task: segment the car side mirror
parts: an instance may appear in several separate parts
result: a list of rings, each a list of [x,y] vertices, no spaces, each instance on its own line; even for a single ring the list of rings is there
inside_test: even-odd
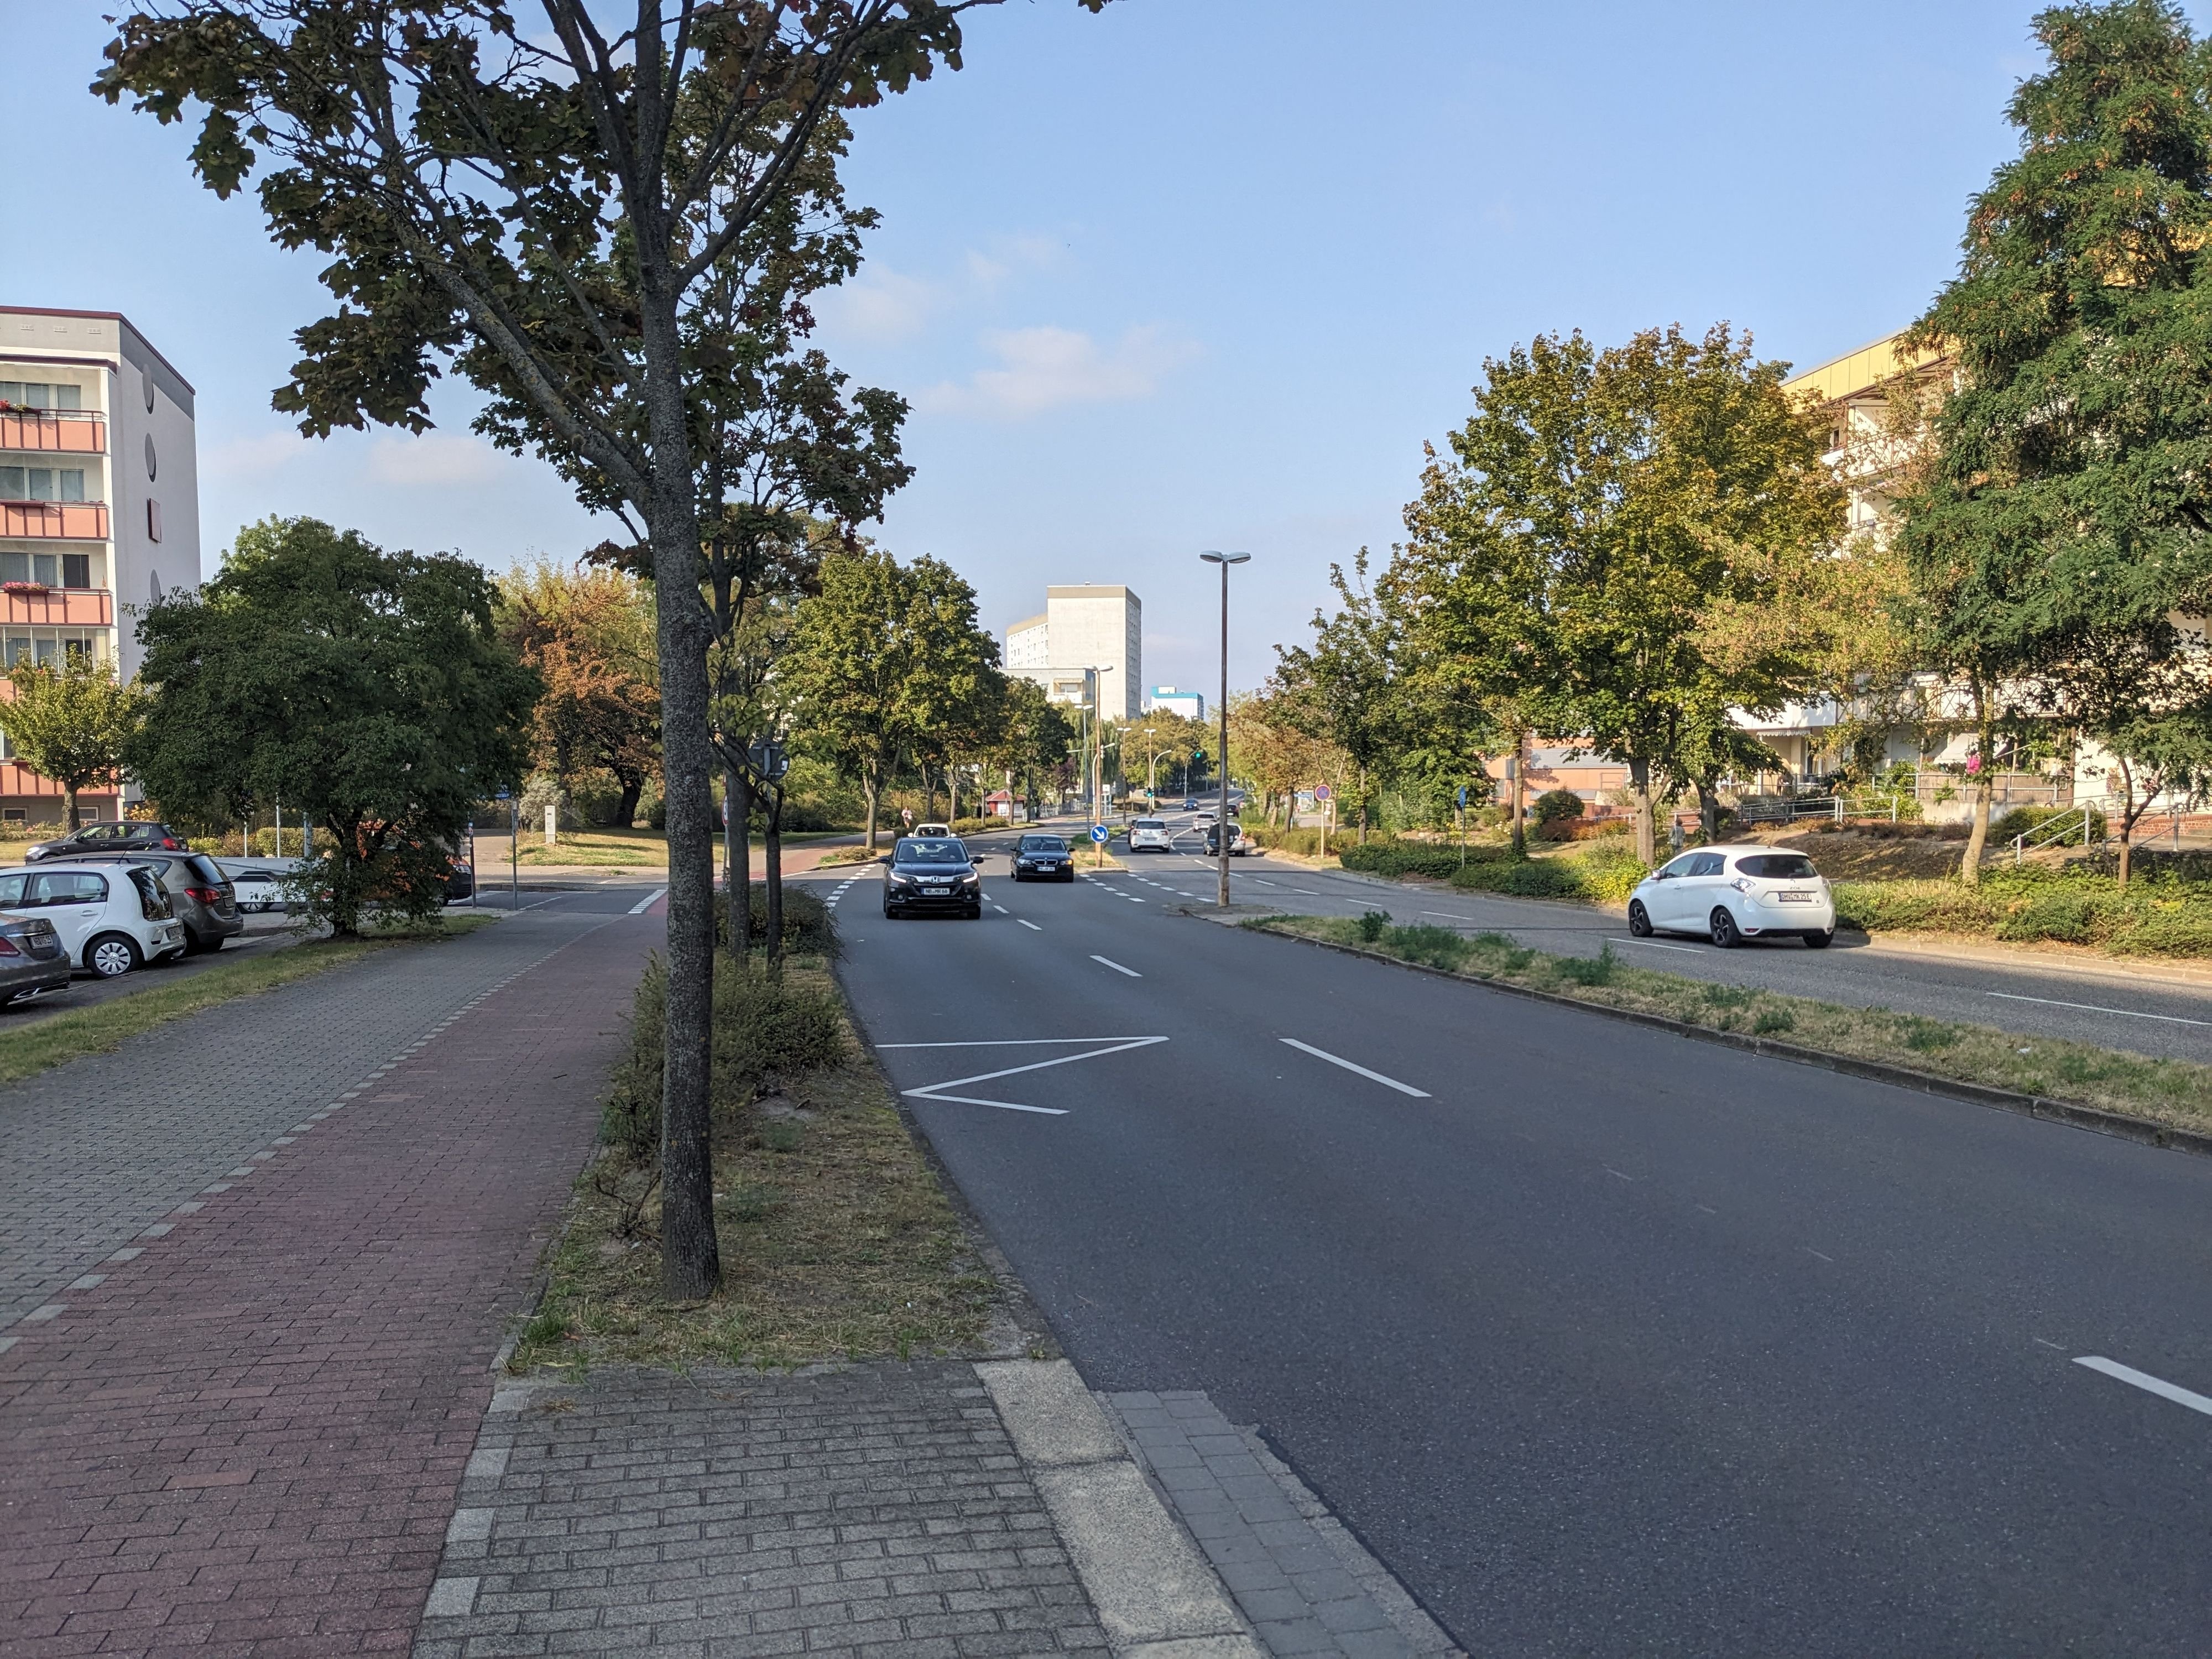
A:
[[[1670,871],[1662,870],[1654,873],[1653,880],[1662,881],[1673,878],[1673,874]]]

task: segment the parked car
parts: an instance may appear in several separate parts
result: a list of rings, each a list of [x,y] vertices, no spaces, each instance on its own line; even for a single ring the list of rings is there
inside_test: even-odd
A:
[[[52,924],[70,962],[102,978],[111,978],[183,954],[185,943],[183,924],[176,920],[168,895],[154,871],[132,863],[48,865],[0,870],[0,912],[37,915]]]
[[[238,908],[245,914],[258,914],[285,908],[284,872],[262,866],[250,865],[228,870]]]
[[[1228,826],[1229,850],[1231,856],[1246,856],[1249,849],[1240,824],[1232,820]],[[1205,849],[1207,856],[1218,856],[1220,848],[1218,823],[1209,822],[1205,828]]]
[[[185,851],[187,846],[183,837],[161,823],[125,821],[94,823],[30,846],[25,853],[26,862],[39,862],[88,854],[135,851]]]
[[[451,903],[467,900],[473,896],[476,888],[472,866],[469,862],[457,856],[450,863],[446,890],[446,902]]]
[[[42,916],[0,915],[0,1005],[12,1005],[46,993],[67,988],[71,980],[71,964],[53,923]]]
[[[969,919],[980,919],[982,909],[981,878],[975,867],[979,861],[957,838],[902,837],[896,842],[885,868],[883,901],[884,916],[890,918],[935,910],[957,913]]]
[[[1132,854],[1140,850],[1152,850],[1164,854],[1170,851],[1171,837],[1164,820],[1157,817],[1140,817],[1132,822],[1127,836],[1127,849]]]
[[[118,862],[155,870],[185,933],[185,955],[221,949],[225,940],[245,931],[245,919],[237,903],[234,882],[216,860],[204,854],[156,852],[131,854],[103,854],[72,860],[88,864]]]
[[[1810,860],[1802,854],[1753,843],[1701,848],[1680,854],[1640,883],[1631,897],[1628,920],[1631,934],[1644,938],[1657,931],[1702,933],[1721,948],[1731,948],[1745,939],[1778,935],[1798,937],[1811,948],[1825,948],[1834,939],[1835,915],[1832,891]]]
[[[1034,833],[1020,836],[1012,861],[1013,879],[1018,883],[1032,879],[1049,879],[1072,883],[1076,876],[1068,842],[1057,835]]]

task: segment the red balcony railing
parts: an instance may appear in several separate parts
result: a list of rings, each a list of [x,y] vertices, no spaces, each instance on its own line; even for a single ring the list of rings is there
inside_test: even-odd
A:
[[[0,625],[72,627],[112,627],[114,613],[112,593],[105,590],[40,587],[27,583],[0,583]]]
[[[0,411],[0,451],[30,451],[98,454],[106,453],[106,423],[104,415],[88,411]]]
[[[60,797],[64,793],[58,785],[21,763],[0,760],[0,797]],[[97,799],[108,804],[103,816],[113,816],[112,800],[114,786],[111,783],[94,785],[78,795],[81,808]]]
[[[23,538],[46,538],[82,540],[106,540],[109,535],[108,509],[103,503],[64,503],[10,501],[0,502],[0,537]]]

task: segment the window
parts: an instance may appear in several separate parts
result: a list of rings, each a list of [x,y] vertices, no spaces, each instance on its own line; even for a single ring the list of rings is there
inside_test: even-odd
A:
[[[147,533],[149,540],[157,544],[162,540],[162,527],[160,505],[158,501],[149,498],[146,503]]]
[[[1712,853],[1698,853],[1692,856],[1690,866],[1685,873],[1692,877],[1715,876],[1723,873],[1725,866],[1725,859],[1722,854]]]
[[[52,554],[35,554],[21,552],[0,552],[0,581],[16,582],[34,582],[49,586],[56,586],[61,574],[58,556]]]
[[[1736,868],[1741,874],[1756,878],[1777,880],[1808,880],[1818,878],[1815,867],[1804,855],[1777,854],[1747,857],[1737,860]]]
[[[0,907],[15,907],[23,904],[23,893],[27,877],[21,874],[0,878]],[[11,809],[11,822],[23,822],[25,813],[20,809]]]
[[[96,632],[41,630],[7,635],[0,643],[0,671],[9,669],[26,660],[40,665],[58,666],[64,660],[93,664],[108,659],[103,635]]]
[[[23,382],[0,380],[0,401],[30,409],[64,410],[82,410],[82,388],[74,385]]]
[[[1698,855],[1693,853],[1684,854],[1671,861],[1658,872],[1661,876],[1669,878],[1679,878],[1690,874]]]
[[[91,559],[88,554],[61,554],[62,585],[68,589],[88,589],[94,586],[91,576]]]
[[[27,810],[21,808],[0,808],[0,823],[13,824],[27,824]],[[4,748],[4,743],[0,741],[0,748]]]
[[[25,902],[30,905],[61,906],[105,902],[107,896],[107,884],[105,878],[87,872],[40,872],[31,876]]]
[[[23,501],[52,501],[79,502],[85,500],[85,472],[82,468],[12,465],[0,465],[0,499]]]

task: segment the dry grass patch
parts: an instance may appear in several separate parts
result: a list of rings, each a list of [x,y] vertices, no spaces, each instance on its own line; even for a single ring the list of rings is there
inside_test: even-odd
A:
[[[549,1289],[510,1362],[515,1371],[616,1363],[788,1367],[823,1361],[963,1352],[976,1349],[998,1303],[998,1285],[975,1254],[950,1201],[896,1109],[888,1085],[849,1037],[848,1060],[777,1080],[762,1096],[724,1107],[715,1125],[715,1209],[726,1285],[705,1303],[670,1303],[659,1294],[659,1204],[649,1170],[613,1145],[602,1149],[578,1182],[565,1229],[551,1258]],[[835,988],[824,966],[791,967],[787,977],[806,989]]]
[[[1928,1074],[2083,1105],[2174,1127],[2212,1133],[2212,1066],[2128,1054],[2063,1039],[2027,1037],[1984,1026],[1939,1021],[1881,1008],[1858,1008],[1748,988],[1721,985],[1621,963],[1607,948],[1599,958],[1560,957],[1530,950],[1498,933],[1468,937],[1443,927],[1391,926],[1376,912],[1367,919],[1292,917],[1258,919],[1245,927],[1329,940],[1483,981],[1522,986],[1594,1005],[1665,1017],[1715,1030],[1766,1037],[1826,1054],[1901,1066]]]

